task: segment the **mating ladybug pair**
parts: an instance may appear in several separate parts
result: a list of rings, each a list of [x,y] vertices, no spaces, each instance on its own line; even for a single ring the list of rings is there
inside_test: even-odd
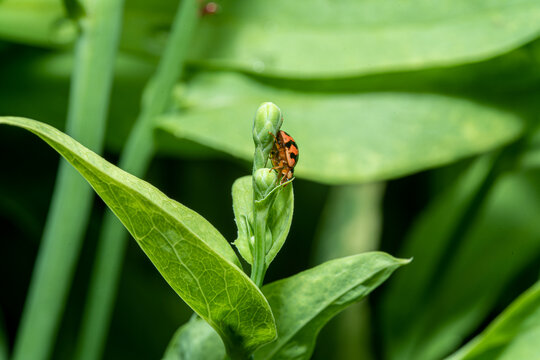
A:
[[[299,152],[297,144],[291,136],[281,129],[277,135],[270,133],[274,138],[274,144],[269,156],[273,165],[273,169],[277,171],[281,175],[281,179],[280,183],[282,184],[292,179],[294,174],[294,168],[298,161]]]

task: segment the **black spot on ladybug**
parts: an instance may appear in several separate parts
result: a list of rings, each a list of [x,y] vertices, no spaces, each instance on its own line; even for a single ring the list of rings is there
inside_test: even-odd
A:
[[[294,141],[290,140],[284,144],[286,148],[287,146],[288,150],[290,147],[294,145],[296,148],[296,143]]]
[[[291,158],[296,160],[297,159],[297,155],[293,153],[290,153],[289,155]]]

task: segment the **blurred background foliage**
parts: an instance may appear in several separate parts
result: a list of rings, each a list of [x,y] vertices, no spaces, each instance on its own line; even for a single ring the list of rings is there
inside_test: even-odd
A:
[[[286,114],[283,128],[295,137],[301,152],[295,183],[296,209],[289,239],[267,274],[267,282],[282,278],[330,259],[378,249],[415,260],[395,275],[366,301],[348,309],[323,329],[313,358],[320,359],[439,359],[451,354],[483,331],[503,310],[538,280],[540,253],[540,173],[540,134],[537,130],[540,92],[540,3],[536,0],[372,0],[252,1],[219,0],[216,14],[200,14],[188,48],[185,73],[171,93],[160,94],[168,102],[167,111],[153,119],[156,152],[145,179],[205,217],[232,242],[236,236],[230,193],[233,181],[249,172],[252,153],[250,130],[253,112],[262,101],[273,101]],[[70,79],[74,65],[73,47],[86,16],[84,3],[67,0],[0,0],[0,114],[30,117],[63,129],[67,115]],[[0,350],[13,347],[55,181],[59,157],[44,144],[22,131],[5,127],[0,132],[1,173],[0,180],[1,327]],[[176,328],[189,319],[190,309],[175,295],[132,240],[128,245],[103,359],[159,359]],[[174,0],[125,0],[122,30],[108,114],[104,157],[116,163],[141,108],[141,95],[165,47],[178,2]],[[96,198],[51,358],[73,359],[105,205]],[[539,330],[512,317],[516,330],[490,357],[511,358],[535,349],[526,335]],[[521,320],[538,313],[540,301],[532,290]]]

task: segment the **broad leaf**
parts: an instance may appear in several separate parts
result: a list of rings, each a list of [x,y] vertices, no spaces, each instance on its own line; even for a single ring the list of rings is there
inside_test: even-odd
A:
[[[62,0],[2,0],[0,3],[0,38],[12,41],[35,45],[56,46],[69,44],[75,40],[78,32],[76,23],[68,18],[65,12],[62,4]]]
[[[249,245],[250,237],[252,236],[249,223],[253,223],[253,197],[252,176],[246,176],[236,180],[232,187],[233,204],[233,208],[238,229],[238,237],[234,243],[242,256],[249,264],[252,264],[253,258]],[[268,242],[266,258],[266,263],[268,267],[283,245],[287,237],[292,221],[294,203],[293,186],[290,184],[281,189],[274,202],[268,216],[268,229],[267,233],[269,237]]]
[[[158,126],[179,138],[191,140],[245,159],[251,159],[253,155],[253,145],[249,136],[252,124],[253,105],[270,100],[280,105],[285,117],[283,128],[295,138],[300,150],[300,159],[295,171],[296,176],[330,184],[361,182],[392,178],[448,163],[475,154],[487,151],[515,139],[523,129],[522,119],[516,115],[464,99],[431,94],[413,93],[381,93],[329,94],[298,92],[274,88],[235,74],[204,74],[192,80],[185,98],[186,108],[180,113],[163,116]]]
[[[540,193],[537,186],[539,174],[531,172],[501,176],[479,205],[476,195],[484,190],[484,184],[490,177],[491,159],[481,159],[450,188],[431,204],[415,225],[406,240],[402,256],[415,254],[415,266],[409,267],[392,279],[381,303],[383,339],[387,359],[438,359],[449,354],[486,319],[507,286],[540,255],[540,225],[536,216],[540,211]],[[478,205],[477,212],[470,209]]]
[[[334,316],[351,304],[361,300],[389,277],[399,267],[406,264],[410,261],[396,259],[387,254],[378,252],[371,252],[330,261],[318,266],[290,277],[264,286],[263,291],[267,298],[275,315],[279,336],[276,341],[264,346],[255,353],[255,359],[309,359],[312,353],[316,338],[321,328]]]
[[[223,343],[218,335],[210,325],[205,321],[198,317],[193,317],[190,321],[182,326],[177,330],[167,348],[162,360],[223,360],[225,356],[225,349]]]
[[[209,65],[269,75],[308,78],[341,77],[452,65],[484,60],[510,51],[536,38],[540,32],[540,4],[534,0],[479,0],[472,3],[467,0],[442,0],[435,3],[423,0],[411,0],[398,5],[392,0],[366,1],[342,0],[335,2],[311,1],[308,6],[287,0],[238,2],[233,0],[221,0],[217,14],[203,17],[191,54],[191,63]],[[76,37],[76,26],[66,18],[61,0],[5,0],[0,3],[0,37],[25,43],[48,45],[71,42]],[[177,2],[172,0],[151,1],[127,1],[122,44],[122,48],[138,53],[157,55],[161,54]]]
[[[483,60],[509,51],[536,38],[540,33],[540,3],[535,0],[443,0],[436,1],[412,0],[398,3],[394,0],[375,0],[367,1],[343,0],[330,2],[324,1],[312,1],[307,4],[286,0],[240,2],[232,0],[221,0],[219,12],[212,16],[203,17],[192,55],[193,62],[274,76],[302,78],[342,77],[363,74],[451,65]]]
[[[371,252],[330,261],[313,268],[290,277],[264,286],[263,291],[270,303],[276,317],[279,337],[276,341],[264,346],[255,353],[255,360],[270,359],[293,359],[297,360],[310,359],[319,330],[334,316],[350,305],[361,300],[389,277],[398,267],[407,264],[410,260],[402,260],[394,258],[387,254],[379,252]],[[163,360],[178,360],[191,359],[183,356],[181,341],[187,341],[191,335],[183,334],[190,325],[189,324],[180,328],[169,346],[167,353],[169,357]],[[213,349],[219,346],[219,338],[208,333],[206,329],[200,330],[199,324],[194,326],[198,327],[192,333],[198,333],[205,346]],[[199,348],[199,341],[194,344]]]
[[[154,187],[114,166],[81,145],[68,136],[49,126],[29,119],[9,117],[1,117],[0,123],[21,127],[35,133],[61,154],[79,171],[122,222],[168,283],[191,308],[212,325],[220,335],[232,357],[245,356],[276,337],[276,331],[272,313],[265,298],[259,290],[240,269],[233,250],[217,230],[200,215],[171,199]]]
[[[540,283],[537,283],[518,298],[500,315],[491,323],[487,329],[456,353],[447,359],[450,360],[470,360],[493,359],[503,360],[524,359],[533,359],[538,357],[540,347],[538,341],[540,337]]]

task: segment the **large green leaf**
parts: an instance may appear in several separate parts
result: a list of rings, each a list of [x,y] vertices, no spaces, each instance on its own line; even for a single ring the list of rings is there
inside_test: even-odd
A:
[[[254,0],[247,2],[231,0],[219,1],[220,10],[217,15],[203,17],[192,55],[193,62],[231,68],[273,76],[296,77],[336,77],[456,64],[482,60],[508,51],[536,38],[540,32],[540,3],[535,0],[441,0],[437,1],[419,0],[400,2],[393,0],[365,0],[313,1],[302,3],[286,0]]]
[[[294,202],[293,185],[288,185],[280,190],[269,212],[267,221],[268,229],[267,233],[269,238],[265,260],[268,267],[283,245],[287,237],[292,221]],[[250,264],[252,264],[253,258],[249,243],[251,235],[249,226],[249,223],[253,224],[253,189],[251,176],[246,176],[236,180],[232,187],[233,207],[238,230],[238,237],[234,242],[243,258]]]
[[[540,345],[538,341],[540,337],[540,283],[537,283],[518,298],[500,315],[493,321],[487,329],[456,353],[447,359],[450,360],[471,360],[494,359],[502,360],[527,359],[537,359],[540,352]]]
[[[407,264],[410,260],[402,260],[394,258],[387,254],[378,252],[371,252],[330,261],[318,266],[285,279],[264,286],[263,290],[273,310],[277,325],[279,337],[276,341],[264,346],[255,353],[255,359],[293,359],[298,360],[310,358],[320,329],[334,316],[351,304],[360,301],[390,276],[398,267]]]
[[[230,68],[273,76],[308,77],[326,77],[347,76],[452,65],[483,60],[512,50],[536,38],[540,31],[540,4],[534,0],[443,0],[435,3],[427,0],[413,0],[397,4],[395,0],[364,1],[342,0],[336,2],[312,1],[307,5],[286,0],[241,2],[233,0],[221,0],[218,14],[203,17],[191,55],[191,63]],[[27,43],[46,45],[71,42],[76,35],[76,25],[66,19],[61,0],[3,0],[0,4],[0,37]],[[161,53],[177,2],[172,0],[151,1],[127,1],[122,44],[123,48],[138,53],[157,55]]]
[[[279,336],[277,340],[260,348],[255,354],[255,360],[270,359],[293,359],[297,360],[310,359],[318,333],[325,324],[337,314],[350,305],[361,300],[389,277],[398,267],[407,264],[409,260],[396,259],[387,254],[379,252],[371,252],[333,260],[287,278],[264,286],[262,290],[267,297],[275,314]],[[191,334],[197,334],[198,339],[195,343],[197,352],[201,341],[202,347],[215,348],[219,346],[219,338],[213,335],[201,324],[190,323],[180,328],[168,347],[166,360],[184,360],[197,358],[184,356],[184,346],[182,342],[189,341]]]
[[[190,321],[179,328],[174,335],[167,348],[162,360],[223,360],[225,355],[225,349],[221,340],[218,335],[207,322],[198,317],[193,317]]]
[[[49,126],[29,119],[9,117],[1,117],[0,123],[21,127],[35,133],[68,160],[86,179],[122,222],[165,279],[184,301],[215,328],[222,338],[232,356],[244,356],[276,337],[275,325],[270,307],[261,292],[238,267],[238,260],[231,247],[218,231],[200,215],[171,199],[154,187],[114,166],[81,145],[68,136]]]
[[[62,0],[2,0],[0,3],[0,38],[12,41],[38,45],[54,46],[63,45],[73,42],[77,36],[77,26],[75,22],[67,18],[62,4]]]
[[[491,159],[485,158],[474,164],[458,181],[431,204],[420,218],[407,238],[402,255],[415,257],[415,266],[409,267],[392,279],[381,303],[382,325],[384,344],[388,359],[439,359],[451,352],[482,323],[496,304],[506,287],[516,281],[519,274],[540,256],[540,224],[537,220],[537,215],[540,211],[540,196],[537,173],[507,174],[497,179],[492,189],[479,199],[478,194],[486,191],[485,185],[491,177]]]
[[[202,74],[191,82],[183,104],[186,108],[180,113],[163,116],[157,125],[179,138],[192,140],[245,159],[252,159],[253,145],[249,136],[251,130],[254,105],[270,100],[279,105],[285,116],[283,128],[293,136],[299,146],[300,156],[295,175],[317,181],[333,184],[363,182],[396,177],[435,166],[439,166],[473,154],[484,152],[514,139],[520,134],[523,126],[521,119],[516,115],[468,100],[432,94],[396,93],[324,94],[320,93],[296,92],[270,87],[236,74]]]

